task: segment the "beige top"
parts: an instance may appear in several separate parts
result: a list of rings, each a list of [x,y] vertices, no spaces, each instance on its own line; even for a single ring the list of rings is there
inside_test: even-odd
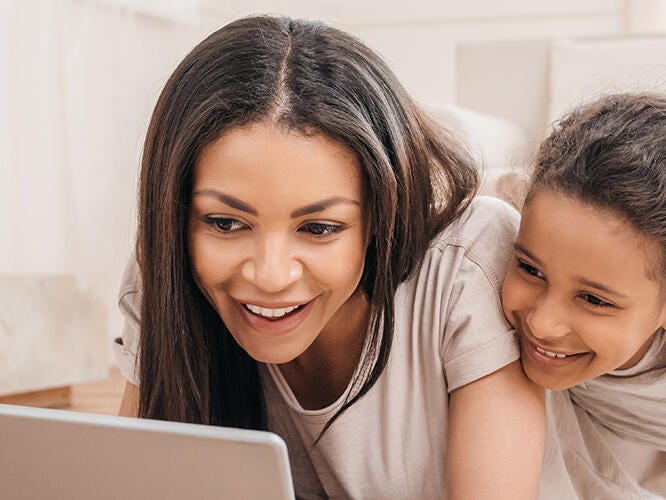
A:
[[[618,370],[565,391],[547,391],[548,426],[545,459],[540,489],[540,500],[602,499],[607,500],[666,499],[666,378],[666,335],[659,334],[642,360],[634,367],[624,370]]]
[[[481,197],[474,200],[469,209],[434,241],[427,253],[419,273],[399,287],[396,296],[395,334],[390,358],[382,375],[370,391],[342,415],[327,431],[317,445],[312,444],[326,422],[341,405],[347,393],[327,408],[313,411],[302,409],[276,365],[260,365],[269,418],[269,428],[287,442],[297,496],[304,498],[375,498],[392,499],[445,497],[444,475],[449,392],[491,373],[517,359],[519,352],[515,338],[505,320],[500,305],[500,285],[508,265],[518,223],[518,214],[506,204],[496,199]],[[136,269],[131,267],[121,290],[120,306],[127,319],[122,345],[116,344],[117,359],[122,372],[133,384],[138,382],[133,369],[138,335]]]

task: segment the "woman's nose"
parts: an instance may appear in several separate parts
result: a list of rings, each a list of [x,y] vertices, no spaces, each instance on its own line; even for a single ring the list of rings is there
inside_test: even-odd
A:
[[[259,289],[267,293],[274,293],[284,290],[302,277],[303,270],[301,262],[294,256],[293,246],[286,237],[276,234],[271,234],[259,240],[256,245],[254,255],[245,261],[241,270],[243,277],[254,284]]]
[[[565,305],[560,303],[559,299],[547,293],[539,297],[531,309],[526,316],[526,321],[531,334],[535,337],[540,339],[555,338],[563,337],[570,333],[570,328],[566,319],[567,315]]]

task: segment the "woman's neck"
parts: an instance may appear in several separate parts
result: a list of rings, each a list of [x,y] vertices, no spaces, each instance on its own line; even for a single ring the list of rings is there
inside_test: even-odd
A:
[[[325,408],[337,400],[345,391],[354,373],[359,362],[367,332],[370,313],[369,301],[364,293],[357,290],[338,311],[310,347],[296,359],[279,366],[282,374],[301,406],[305,409],[311,410]]]

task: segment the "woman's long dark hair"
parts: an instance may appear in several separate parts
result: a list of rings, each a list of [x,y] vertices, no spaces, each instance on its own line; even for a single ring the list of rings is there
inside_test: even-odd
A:
[[[472,161],[460,144],[432,121],[415,104],[380,57],[350,35],[320,23],[272,17],[250,17],[233,22],[209,36],[184,59],[167,82],[154,111],[146,139],[141,170],[137,251],[143,289],[140,348],[140,417],[260,429],[266,428],[266,411],[256,362],[237,345],[217,313],[196,286],[188,257],[187,230],[194,167],[203,149],[228,129],[266,120],[304,134],[322,133],[354,150],[362,166],[371,236],[360,286],[370,299],[369,349],[355,383],[359,388],[338,412],[338,416],[372,387],[386,365],[392,342],[394,322],[394,297],[397,286],[417,269],[432,238],[461,213],[475,192],[478,181]]]

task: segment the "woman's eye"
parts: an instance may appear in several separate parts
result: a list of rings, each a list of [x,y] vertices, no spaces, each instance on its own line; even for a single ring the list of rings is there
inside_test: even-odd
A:
[[[211,226],[218,231],[224,233],[229,233],[243,228],[244,224],[237,220],[230,218],[210,217],[206,217],[205,220],[206,223]]]
[[[523,261],[519,260],[518,261],[518,268],[522,270],[528,274],[535,277],[542,278],[544,277],[542,273],[536,268]]]
[[[601,307],[613,307],[613,305],[599,298],[594,295],[587,293],[581,294],[581,298],[590,304],[594,306]]]
[[[338,233],[343,229],[342,225],[323,223],[309,223],[304,225],[301,229],[312,235],[317,236],[325,236],[334,234]]]

